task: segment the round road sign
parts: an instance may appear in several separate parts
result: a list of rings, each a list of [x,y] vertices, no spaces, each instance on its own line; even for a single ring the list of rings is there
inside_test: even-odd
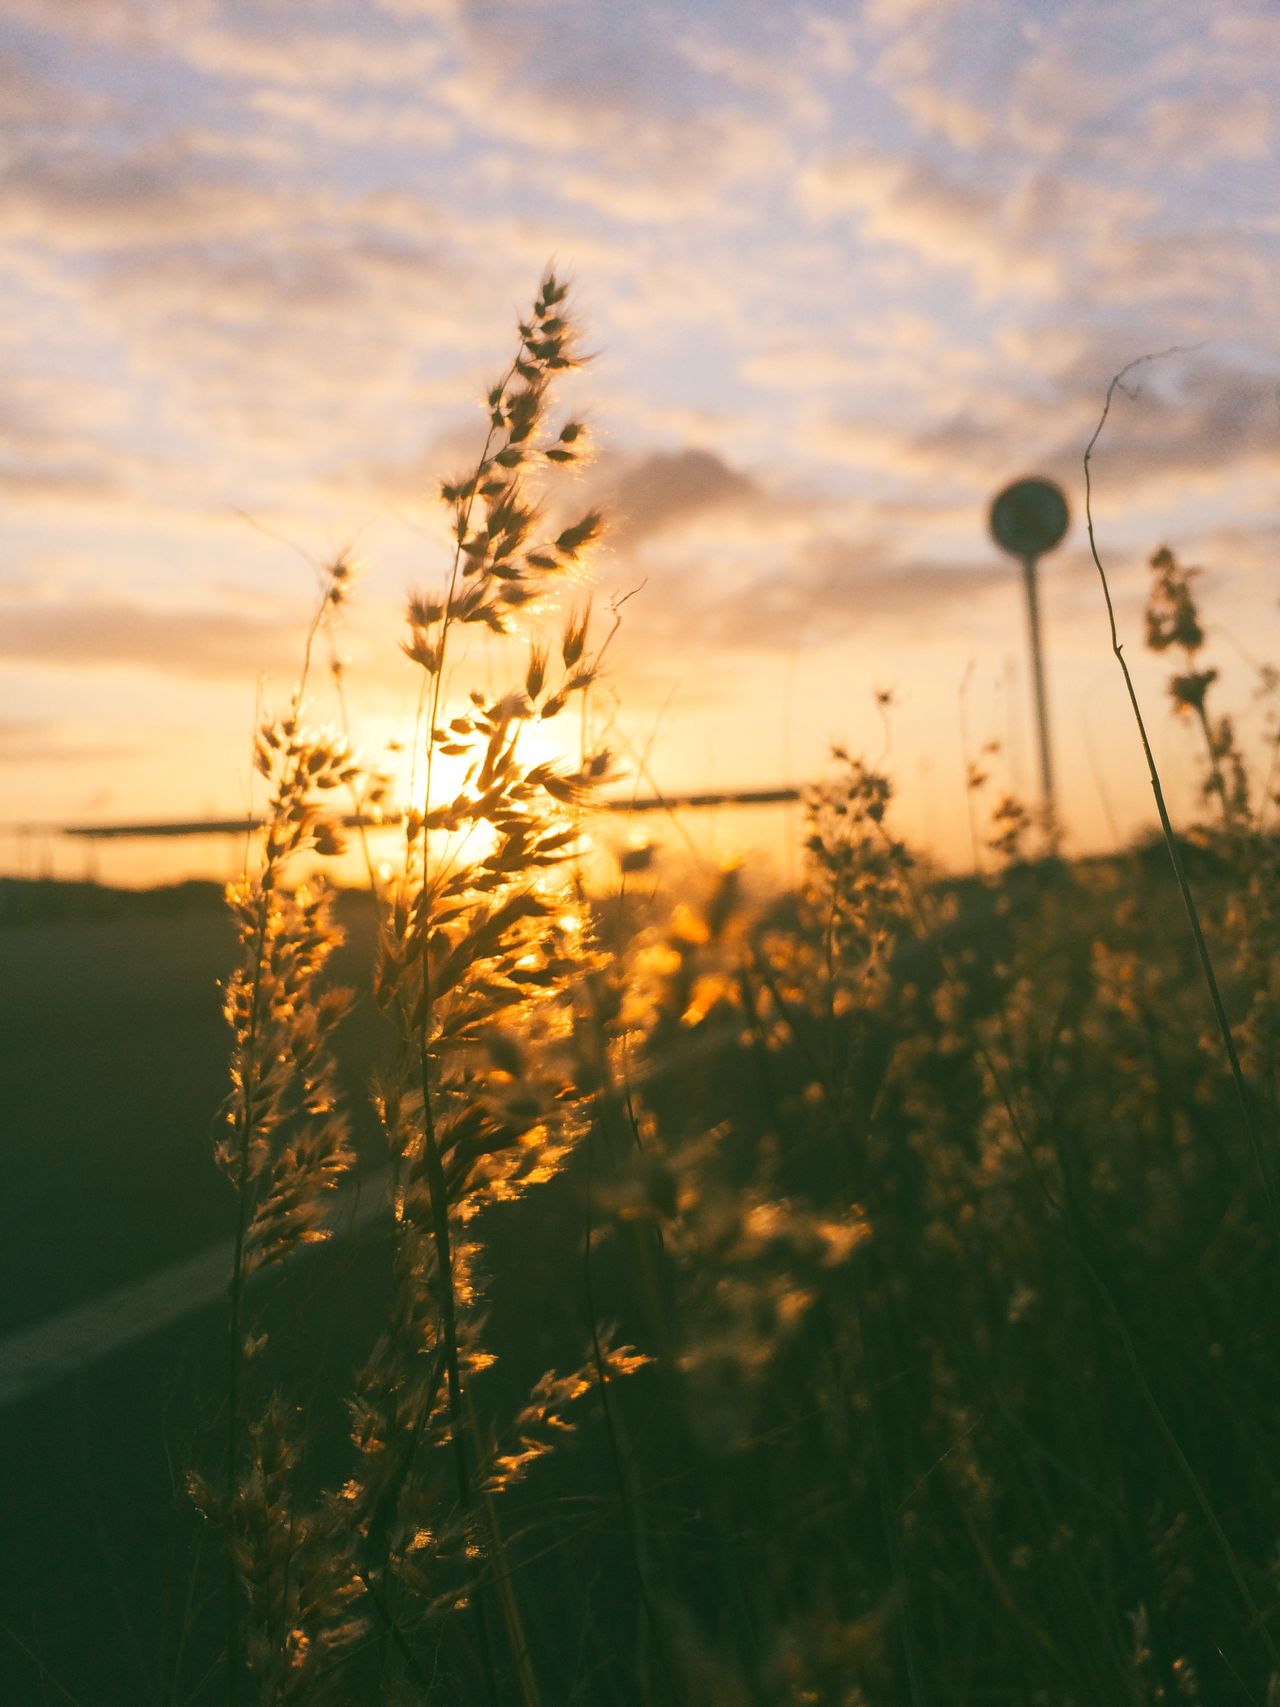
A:
[[[1004,551],[1021,558],[1036,557],[1054,548],[1064,536],[1069,523],[1069,511],[1065,495],[1055,483],[1039,476],[1018,480],[1002,490],[992,503],[989,521],[991,534]]]

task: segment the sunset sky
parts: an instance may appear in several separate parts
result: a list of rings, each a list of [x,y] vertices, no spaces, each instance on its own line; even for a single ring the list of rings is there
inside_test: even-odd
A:
[[[1250,741],[1266,735],[1255,664],[1280,658],[1280,340],[1277,335],[1280,13],[1272,3],[873,0],[845,6],[752,0],[644,6],[613,0],[0,0],[0,502],[0,821],[44,824],[234,814],[245,806],[255,700],[285,701],[314,594],[307,562],[355,541],[366,565],[343,641],[356,732],[376,749],[412,712],[413,672],[397,650],[404,592],[438,582],[446,556],[435,486],[474,456],[484,429],[477,398],[510,357],[515,322],[549,260],[571,280],[593,360],[564,390],[595,426],[598,456],[570,501],[605,503],[614,525],[596,564],[599,605],[634,587],[600,704],[624,762],[669,791],[804,782],[835,740],[890,764],[900,784],[902,829],[967,859],[963,747],[999,740],[992,785],[1035,793],[1023,610],[1016,568],[985,536],[989,498],[1014,475],[1043,471],[1067,489],[1074,527],[1042,572],[1061,806],[1075,849],[1110,845],[1152,814],[1083,530],[1082,454],[1116,369],[1174,345],[1119,398],[1095,461],[1095,521],[1177,812],[1193,810],[1194,754],[1141,647],[1147,558],[1162,542],[1197,564],[1224,696]],[[874,700],[893,690],[887,729]]]

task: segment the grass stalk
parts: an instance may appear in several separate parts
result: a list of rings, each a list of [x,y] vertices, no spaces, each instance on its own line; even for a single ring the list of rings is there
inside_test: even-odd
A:
[[[628,1552],[637,1593],[660,1665],[669,1702],[680,1701],[665,1632],[655,1604],[641,1546],[641,1532],[611,1394],[609,1374],[601,1338],[592,1271],[594,1223],[593,1182],[595,1146],[600,1126],[599,1099],[587,1143],[582,1269],[584,1296],[588,1315],[592,1360],[614,1477],[628,1545]]]
[[[263,869],[257,883],[256,918],[251,937],[248,1019],[240,1050],[244,1067],[235,1107],[234,1182],[236,1209],[228,1303],[227,1414],[223,1496],[224,1521],[228,1528],[226,1575],[227,1611],[227,1694],[229,1707],[241,1707],[245,1660],[241,1611],[241,1584],[230,1536],[235,1524],[237,1485],[242,1448],[242,1381],[244,1357],[247,1240],[253,1215],[252,1170],[253,1144],[260,1116],[258,1073],[264,1006],[267,942],[272,907],[284,860],[297,840],[288,833],[285,815],[289,800],[306,786],[302,745],[290,766],[285,766],[267,819]],[[321,600],[305,635],[302,664],[292,698],[289,726],[297,732],[309,678],[313,646],[323,621],[339,599],[346,571],[342,565],[326,579]]]
[[[1196,953],[1269,1214],[1276,1229],[1280,1232],[1280,1217],[1270,1160],[1265,1153],[1234,1039],[1193,894],[1171,822],[1158,769],[1132,677],[1119,636],[1109,582],[1098,551],[1092,507],[1092,457],[1108,419],[1116,391],[1134,370],[1175,351],[1170,350],[1137,358],[1114,375],[1109,383],[1102,412],[1084,453],[1087,532],[1091,556],[1101,582],[1107,614],[1112,652],[1119,666],[1138,731],[1164,839],[1195,946]]]

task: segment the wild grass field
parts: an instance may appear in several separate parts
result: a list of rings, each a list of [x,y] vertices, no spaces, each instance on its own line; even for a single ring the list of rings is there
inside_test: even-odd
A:
[[[1106,859],[1065,860],[1027,807],[974,790],[986,869],[944,877],[895,832],[893,778],[842,752],[810,794],[803,886],[764,894],[737,867],[663,883],[644,868],[588,885],[582,852],[593,795],[611,774],[589,711],[617,612],[592,618],[580,567],[604,520],[593,512],[547,527],[549,481],[584,453],[585,427],[552,414],[554,384],[574,363],[574,330],[561,285],[548,276],[488,407],[490,432],[473,469],[445,488],[456,550],[440,581],[410,600],[404,649],[422,671],[415,767],[400,868],[338,905],[314,865],[387,801],[342,731],[307,726],[317,638],[350,596],[346,561],[326,573],[293,704],[260,729],[256,759],[268,795],[260,858],[231,893],[224,1000],[231,1069],[213,1142],[231,1254],[226,1306],[200,1328],[180,1464],[169,1464],[167,1565],[143,1559],[151,1612],[141,1634],[119,1594],[87,1620],[110,1665],[15,1613],[14,1701],[441,1704],[725,1707],[1280,1703],[1276,1130],[1277,874],[1273,774],[1254,775],[1217,700],[1191,571],[1164,549],[1152,557],[1147,643],[1171,657],[1170,700],[1204,740],[1203,822]],[[331,1207],[351,1177],[383,1204],[358,1235],[331,1237]],[[466,643],[477,634],[508,671],[504,689],[469,692]],[[56,1575],[59,1560],[19,1533],[13,1553]],[[159,1547],[162,1501],[134,1550]]]

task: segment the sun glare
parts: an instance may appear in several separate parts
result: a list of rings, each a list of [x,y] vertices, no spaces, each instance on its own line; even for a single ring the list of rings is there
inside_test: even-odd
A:
[[[427,782],[424,737],[416,731],[413,716],[379,720],[370,729],[368,750],[389,774],[386,811],[402,817],[407,810],[421,811],[446,804],[466,789],[482,760],[484,749],[482,740],[467,752],[447,752],[438,743],[430,764],[430,801],[425,798]],[[576,741],[561,741],[556,737],[561,725],[531,719],[518,729],[518,757],[527,768],[548,763],[564,773],[577,770],[580,761]],[[467,708],[461,705],[441,711],[441,724]]]
[[[372,766],[385,774],[389,782],[384,803],[385,825],[374,832],[382,848],[375,868],[380,882],[391,883],[402,859],[402,826],[408,813],[443,808],[469,790],[484,759],[484,740],[478,736],[467,751],[444,752],[438,742],[430,763],[430,800],[425,799],[427,785],[425,747],[412,715],[371,720],[365,732],[365,751]],[[563,775],[575,772],[581,763],[576,738],[569,743],[556,738],[561,729],[568,736],[569,724],[531,720],[519,726],[517,756],[525,770],[547,764]],[[481,862],[497,847],[498,835],[493,825],[482,820],[469,822],[463,832],[432,838],[435,856],[451,862],[463,857],[469,862]],[[439,721],[442,726],[468,709],[463,703],[442,710]],[[578,853],[590,851],[592,841],[584,832],[578,843]],[[567,933],[579,927],[568,916],[558,922]]]

